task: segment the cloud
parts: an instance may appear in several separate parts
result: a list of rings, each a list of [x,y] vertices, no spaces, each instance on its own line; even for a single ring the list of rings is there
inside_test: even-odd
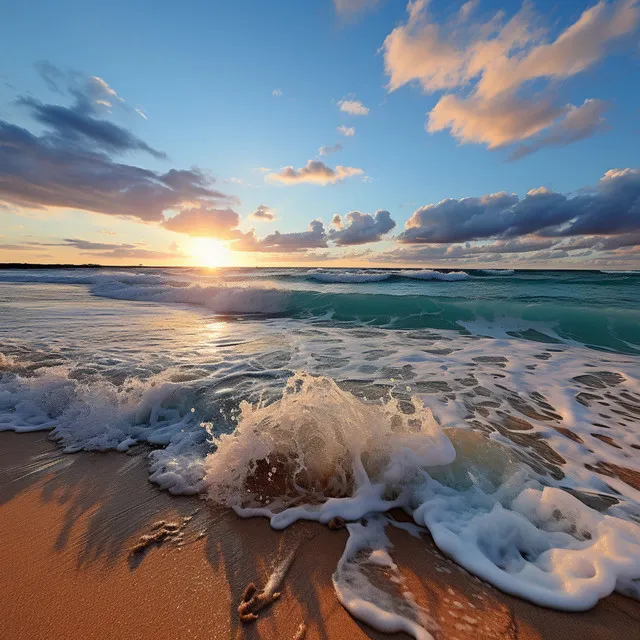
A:
[[[139,109],[133,109],[127,105],[125,101],[103,78],[96,76],[87,76],[79,72],[65,71],[48,62],[39,62],[35,66],[38,73],[51,91],[58,94],[71,96],[74,100],[73,109],[79,113],[90,114],[102,113],[117,108],[135,112]]]
[[[33,251],[40,250],[40,247],[21,244],[0,244],[0,250],[13,251]]]
[[[603,114],[608,110],[609,104],[600,100],[588,99],[579,107],[570,105],[564,118],[550,127],[545,134],[531,144],[523,144],[516,147],[509,157],[512,160],[516,160],[532,153],[544,147],[555,146],[564,146],[573,142],[589,137],[599,131],[604,130],[608,127]]]
[[[638,0],[602,1],[582,12],[578,19],[554,38],[550,37],[530,3],[525,3],[520,11],[507,20],[501,9],[485,22],[470,23],[468,18],[475,6],[468,3],[442,24],[430,21],[427,0],[416,0],[408,5],[408,20],[389,33],[383,44],[385,70],[389,78],[388,88],[392,91],[411,83],[418,83],[426,93],[446,92],[427,116],[427,131],[432,132],[448,129],[461,142],[482,143],[494,148],[529,139],[543,132],[547,133],[529,146],[515,151],[516,158],[544,147],[571,143],[603,129],[604,102],[589,99],[580,107],[559,102],[556,96],[557,83],[585,71],[607,54],[614,42],[634,32],[640,22],[640,5]]]
[[[49,104],[45,104],[32,98],[22,97],[18,103],[28,108],[35,120],[53,130],[53,136],[58,137],[61,143],[76,141],[82,143],[88,142],[98,147],[114,153],[121,153],[129,151],[145,151],[157,159],[167,159],[166,154],[151,147],[125,129],[108,121],[93,117],[77,104],[70,108]]]
[[[272,90],[272,95],[276,97],[279,97],[283,95],[283,93],[282,89],[277,89],[279,88]]]
[[[114,249],[109,251],[99,252],[81,252],[85,255],[90,255],[94,257],[101,258],[116,259],[147,260],[157,261],[160,260],[174,260],[184,258],[184,254],[180,252],[170,251],[159,251],[140,248],[123,248]]]
[[[342,144],[336,143],[337,144],[326,146],[321,146],[319,149],[319,155],[324,156],[341,151],[343,148]]]
[[[351,115],[360,116],[365,116],[369,114],[370,109],[361,102],[356,100],[347,99],[343,99],[338,102],[341,112],[347,113]]]
[[[353,137],[355,134],[355,127],[348,127],[344,125],[341,125],[336,128],[337,132],[346,137]]]
[[[363,169],[339,165],[334,169],[329,167],[320,161],[309,160],[306,166],[298,169],[291,166],[285,167],[277,173],[271,173],[267,175],[267,179],[273,182],[277,182],[288,185],[302,183],[319,184],[325,186],[328,184],[334,184],[352,176],[363,174]]]
[[[261,203],[254,212],[249,215],[250,219],[263,222],[271,222],[275,219],[275,215],[270,207],[269,207]]]
[[[262,239],[257,238],[254,231],[245,234],[231,245],[232,250],[251,252],[270,252],[293,253],[315,248],[327,248],[327,237],[322,220],[313,220],[306,231],[302,232],[284,233],[277,231],[266,236]]]
[[[449,129],[455,138],[463,142],[484,143],[491,149],[529,138],[554,124],[558,118],[564,117],[570,107],[566,106],[558,106],[544,100],[537,102],[529,102],[508,94],[489,101],[473,98],[463,99],[449,93],[440,99],[428,115],[426,130],[431,133]]]
[[[339,246],[360,245],[380,241],[384,235],[393,229],[397,225],[387,210],[378,210],[374,215],[353,211],[347,213],[343,221],[337,213],[333,218],[332,223],[335,228],[329,231],[329,239]]]
[[[200,169],[155,171],[116,161],[112,156],[133,151],[143,151],[159,159],[167,158],[165,154],[153,148],[127,130],[100,117],[111,106],[123,104],[122,98],[101,78],[64,73],[52,65],[41,62],[39,71],[49,88],[62,95],[72,95],[74,102],[70,107],[47,104],[33,98],[21,98],[18,103],[26,107],[37,122],[45,126],[45,131],[39,135],[0,119],[0,203],[31,209],[66,208],[134,218],[147,222],[161,222],[165,219],[162,212],[197,206],[210,207],[221,201],[229,203],[236,199],[212,188],[213,181]]]
[[[77,249],[82,254],[95,257],[156,260],[165,260],[185,257],[175,247],[170,251],[158,251],[146,249],[137,244],[123,243],[105,243],[95,242],[79,238],[67,238],[54,242],[31,242],[16,246],[16,250],[39,250],[43,247],[63,247]]]
[[[333,0],[334,7],[338,15],[345,16],[349,16],[357,13],[375,8],[378,4],[380,0]]]
[[[541,236],[558,238],[582,235],[611,236],[623,233],[640,232],[640,169],[629,169],[608,170],[596,187],[571,197],[542,188],[530,190],[522,200],[515,194],[503,192],[477,197],[444,200],[436,204],[430,204],[416,210],[405,225],[405,230],[399,237],[400,243],[408,244],[455,243],[495,237],[510,238],[535,233]]]
[[[231,209],[217,209],[200,207],[182,210],[174,216],[163,221],[162,226],[168,230],[193,236],[212,237],[220,239],[229,239],[237,237],[237,227],[240,221],[240,216]]]

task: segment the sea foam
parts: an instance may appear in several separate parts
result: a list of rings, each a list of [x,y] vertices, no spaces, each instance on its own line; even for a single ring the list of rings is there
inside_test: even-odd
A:
[[[217,450],[206,458],[204,483],[209,499],[234,508],[242,517],[266,516],[278,530],[302,518],[326,523],[337,517],[356,524],[361,519],[379,522],[370,529],[355,525],[349,530],[357,539],[348,546],[334,578],[339,599],[354,615],[384,630],[403,630],[421,639],[430,637],[418,621],[390,608],[390,600],[374,590],[364,574],[346,579],[344,573],[359,573],[353,547],[386,554],[383,514],[398,506],[411,513],[416,523],[429,529],[440,549],[464,567],[503,590],[543,606],[567,610],[585,610],[616,589],[638,597],[637,582],[640,578],[640,527],[635,523],[596,512],[562,489],[545,486],[528,468],[513,464],[509,455],[488,441],[482,446],[464,446],[469,432],[444,432],[417,399],[412,399],[412,411],[406,414],[395,401],[367,403],[340,389],[332,380],[300,373],[290,379],[281,399],[267,406],[243,405],[236,431],[214,439]],[[456,439],[466,460],[456,461]]]

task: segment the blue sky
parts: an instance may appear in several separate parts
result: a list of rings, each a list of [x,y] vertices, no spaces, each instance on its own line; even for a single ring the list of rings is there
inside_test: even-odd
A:
[[[640,165],[640,48],[638,44],[638,4],[632,0],[599,3],[538,1],[524,8],[520,2],[446,2],[438,0],[410,5],[389,0],[318,0],[314,2],[192,2],[185,8],[162,0],[154,3],[132,2],[91,3],[72,1],[34,5],[14,3],[4,9],[6,29],[0,42],[0,120],[30,132],[49,144],[50,121],[37,120],[25,97],[47,106],[73,108],[75,97],[96,76],[117,93],[117,104],[94,106],[88,117],[113,123],[167,156],[159,158],[137,148],[108,152],[114,161],[164,174],[171,169],[197,169],[216,182],[210,187],[230,197],[179,200],[153,217],[100,211],[99,203],[84,210],[62,196],[45,201],[15,196],[9,183],[16,184],[15,164],[0,164],[0,260],[167,264],[222,263],[245,264],[425,264],[445,267],[471,263],[576,266],[638,264],[637,244],[623,245],[610,239],[640,233],[640,173],[632,173]],[[501,192],[518,194],[520,203],[505,200],[498,214],[503,221],[522,217],[527,191],[541,187],[563,196],[562,209],[547,228],[495,223],[484,203],[459,200]],[[326,183],[295,173],[293,179],[282,178],[283,167],[303,168],[310,159],[334,171],[339,165],[354,170]],[[600,207],[602,217],[622,206],[621,224],[574,224],[586,208]],[[186,222],[169,229],[162,221],[198,208],[198,233],[190,233]],[[304,233],[315,218],[323,221],[323,236],[262,239],[275,234]],[[569,46],[557,46],[579,20],[593,30]],[[507,242],[538,242],[539,252],[498,251]],[[479,51],[498,42],[509,69],[497,69],[498,54],[483,58]],[[341,110],[341,101],[356,101],[369,111],[363,116]],[[460,243],[495,248],[449,257]],[[396,226],[376,226],[375,211],[388,211]],[[249,219],[260,204],[269,208],[274,221]],[[592,195],[579,212],[572,196],[587,187]],[[455,228],[473,227],[467,234],[434,232],[434,224]],[[57,70],[57,91],[46,80],[42,64]],[[59,125],[56,144],[68,144],[70,131]],[[526,35],[505,46],[515,23]],[[338,145],[343,149],[320,157],[319,147]],[[446,212],[426,207],[454,198]],[[543,48],[555,43],[557,50],[546,63]],[[449,123],[433,131],[436,111]],[[529,153],[514,161],[510,157],[525,144]],[[352,137],[339,134],[338,126],[356,129]],[[579,132],[568,119],[571,104]],[[613,168],[632,172],[605,176]],[[538,118],[535,133],[525,124]],[[215,213],[231,209],[238,217]],[[516,109],[525,104],[535,115]],[[438,102],[449,95],[457,103]],[[93,153],[90,138],[81,141]],[[313,177],[324,170],[313,164]],[[502,123],[514,123],[506,134]],[[181,218],[193,224],[195,214]],[[46,188],[63,190],[59,182]]]

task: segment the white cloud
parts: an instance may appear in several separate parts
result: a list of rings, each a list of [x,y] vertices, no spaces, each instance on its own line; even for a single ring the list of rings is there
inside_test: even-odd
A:
[[[338,102],[341,111],[347,113],[351,115],[360,116],[364,116],[369,115],[370,109],[361,102],[357,100],[347,99],[343,99]]]
[[[353,137],[355,134],[355,127],[348,127],[344,125],[341,125],[336,128],[337,132],[346,137]]]
[[[318,152],[320,156],[324,156],[341,151],[343,148],[342,144],[338,143],[332,145],[326,145],[319,148]]]

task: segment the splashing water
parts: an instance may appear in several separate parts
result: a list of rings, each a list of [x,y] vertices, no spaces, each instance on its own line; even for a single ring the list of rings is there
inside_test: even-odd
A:
[[[419,401],[413,398],[409,414],[402,411],[396,401],[368,403],[339,388],[331,379],[298,373],[289,380],[281,399],[265,407],[244,404],[236,431],[214,439],[218,449],[206,458],[204,484],[210,500],[232,507],[243,517],[266,516],[278,530],[302,518],[326,523],[337,517],[349,521],[350,540],[333,580],[340,601],[355,616],[382,630],[403,630],[419,638],[429,638],[419,611],[375,588],[364,571],[372,559],[388,557],[384,513],[399,506],[412,515],[416,523],[429,529],[440,549],[470,571],[503,590],[543,606],[569,610],[586,610],[614,590],[637,596],[640,577],[640,527],[632,522],[596,512],[562,489],[542,485],[536,475],[514,463],[508,453],[476,433],[454,430],[443,431]],[[369,550],[366,563],[357,553]],[[456,448],[464,457],[456,461]]]

